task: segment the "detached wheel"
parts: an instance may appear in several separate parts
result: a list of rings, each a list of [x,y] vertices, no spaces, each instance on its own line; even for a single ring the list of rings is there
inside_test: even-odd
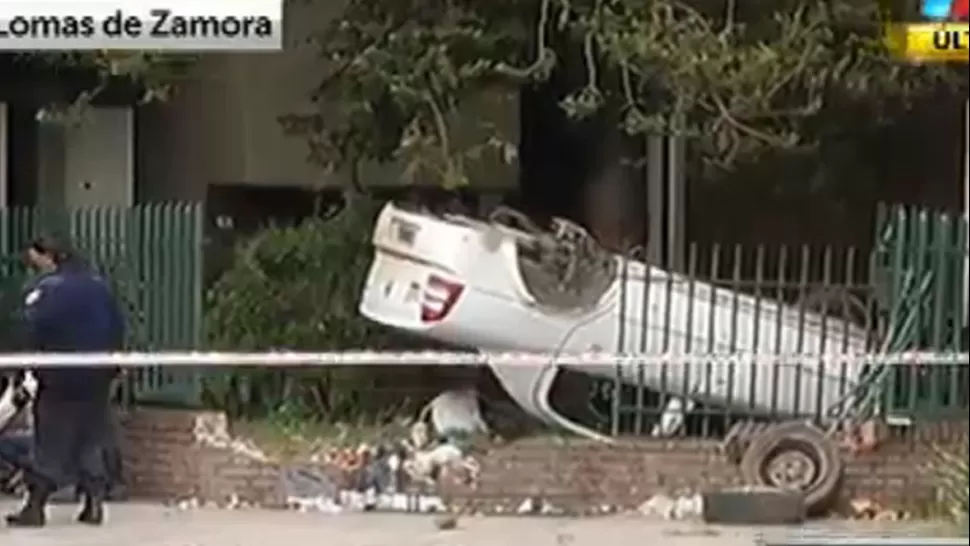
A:
[[[740,464],[742,474],[749,484],[801,492],[806,511],[810,514],[819,514],[825,512],[834,500],[841,484],[844,467],[838,448],[822,431],[807,423],[793,421],[770,427],[752,439],[743,456]]]

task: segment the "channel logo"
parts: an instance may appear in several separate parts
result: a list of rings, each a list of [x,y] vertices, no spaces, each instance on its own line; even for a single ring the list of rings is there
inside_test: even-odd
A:
[[[911,62],[925,63],[929,62],[966,63],[970,60],[970,27],[968,27],[968,0],[924,0],[920,3],[919,16],[920,22],[890,23],[886,37],[886,42],[891,51],[904,60]]]
[[[921,15],[926,19],[932,21],[966,22],[968,19],[968,4],[970,0],[923,0],[921,7]]]

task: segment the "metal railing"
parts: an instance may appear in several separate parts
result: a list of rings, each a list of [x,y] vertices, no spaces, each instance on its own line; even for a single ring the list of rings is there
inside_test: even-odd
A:
[[[871,253],[849,248],[689,246],[685,271],[673,273],[631,260],[622,268],[615,350],[620,353],[751,353],[761,355],[803,353],[835,354],[921,350],[960,352],[967,351],[967,319],[963,313],[967,219],[899,207],[881,210],[876,248]],[[655,429],[658,419],[675,404],[688,404],[694,419],[685,427],[697,435],[716,435],[740,418],[810,418],[820,421],[853,415],[863,417],[878,414],[901,423],[916,418],[965,417],[970,406],[967,365],[911,366],[791,363],[779,358],[774,364],[672,362],[664,372],[642,368],[618,367],[615,379],[593,380],[589,406],[598,428],[617,434],[643,434]]]
[[[23,249],[31,238],[45,231],[68,235],[83,256],[109,279],[126,307],[129,328],[128,345],[131,349],[145,351],[199,348],[202,341],[202,205],[192,203],[151,203],[127,207],[91,207],[63,210],[22,207],[0,210],[0,277],[2,281],[3,305],[6,316],[20,304],[21,289],[28,274],[22,260]],[[130,395],[140,398],[164,398],[180,402],[191,402],[198,394],[198,374],[191,370],[167,370],[156,367],[141,369],[130,375]]]

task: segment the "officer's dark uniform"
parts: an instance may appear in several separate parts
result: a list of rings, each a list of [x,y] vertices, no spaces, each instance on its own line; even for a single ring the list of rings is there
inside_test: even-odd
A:
[[[108,484],[104,453],[111,442],[112,421],[110,402],[111,387],[117,368],[61,366],[37,368],[34,372],[39,384],[37,396],[33,406],[34,427],[33,466],[26,474],[29,494],[26,504],[20,512],[6,517],[10,526],[42,526],[45,522],[45,506],[51,493],[64,485],[78,484],[84,496],[84,506],[78,521],[98,525],[103,519],[102,501]],[[69,262],[58,265],[57,271],[40,278],[25,298],[26,337],[31,350],[50,352],[108,352],[121,349],[124,337],[124,326],[122,314],[107,283],[82,264]]]

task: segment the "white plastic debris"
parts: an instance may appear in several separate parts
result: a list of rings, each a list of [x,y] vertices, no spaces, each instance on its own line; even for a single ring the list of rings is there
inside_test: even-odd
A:
[[[440,497],[432,495],[414,495],[402,493],[378,493],[373,490],[363,491],[343,490],[338,493],[336,500],[324,496],[312,497],[291,496],[286,499],[286,505],[302,513],[318,513],[335,515],[350,512],[383,511],[429,513],[441,513],[447,511],[447,505]]]
[[[703,497],[699,494],[689,496],[685,496],[677,498],[674,510],[674,519],[681,520],[685,519],[698,518],[703,516]]]
[[[227,501],[226,506],[227,509],[232,510],[238,509],[242,506],[242,502],[240,498],[237,493],[232,493]]]
[[[685,422],[687,412],[692,411],[696,405],[693,401],[676,397],[672,397],[667,403],[663,412],[661,415],[660,422],[655,425],[651,433],[652,437],[669,437],[675,434],[681,430]]]
[[[176,503],[176,509],[183,511],[198,509],[200,505],[199,499],[194,497],[180,500]]]
[[[703,501],[702,496],[698,494],[686,496],[672,497],[662,494],[656,494],[638,507],[638,513],[647,516],[658,517],[667,520],[682,520],[703,516]]]
[[[308,513],[312,512],[316,513],[335,514],[339,514],[343,512],[343,507],[332,499],[322,497],[287,497],[286,504],[291,507],[302,513]]]
[[[431,449],[414,453],[410,459],[403,462],[404,470],[414,479],[429,482],[436,471],[442,468],[453,465],[463,465],[464,459],[464,454],[461,449],[452,444],[441,444]]]
[[[238,455],[257,462],[268,462],[272,459],[262,450],[251,441],[246,439],[236,438],[230,435],[224,422],[200,417],[195,420],[193,431],[193,436],[197,443],[221,449],[226,449]]]
[[[564,513],[564,512],[541,497],[533,496],[525,499],[516,509],[516,513],[521,515],[530,514],[552,515]]]
[[[464,434],[487,434],[489,429],[483,418],[479,405],[479,397],[475,389],[463,389],[442,392],[431,401],[422,413],[422,417],[419,421],[426,421],[426,415],[430,412],[431,422],[436,433],[440,436],[457,433]]]
[[[649,498],[638,507],[638,512],[643,515],[663,518],[668,520],[672,516],[675,505],[675,500],[663,494],[658,494]]]
[[[526,498],[517,508],[516,511],[517,514],[529,514],[538,512],[539,508],[536,506],[537,502],[533,497]]]

